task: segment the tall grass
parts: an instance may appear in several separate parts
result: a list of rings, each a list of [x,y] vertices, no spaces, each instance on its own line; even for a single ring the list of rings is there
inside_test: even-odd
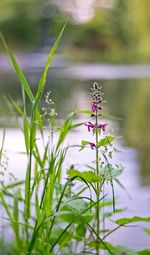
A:
[[[112,206],[109,216],[118,211],[115,207],[115,198],[113,182],[116,181],[119,183],[118,176],[122,173],[122,169],[114,166],[110,163],[112,155],[114,152],[112,144],[116,137],[104,133],[107,124],[101,122],[102,100],[101,90],[98,84],[94,83],[92,90],[92,103],[91,110],[80,110],[79,112],[89,115],[89,122],[85,123],[74,123],[74,118],[77,113],[76,111],[72,112],[64,121],[62,127],[58,129],[55,125],[55,112],[51,104],[50,94],[45,95],[47,104],[44,115],[47,117],[50,134],[50,139],[45,139],[45,135],[42,114],[40,110],[39,105],[45,87],[47,74],[51,61],[63,34],[66,24],[65,24],[48,56],[36,93],[34,95],[21,69],[14,56],[1,35],[3,43],[20,82],[22,89],[22,97],[23,105],[22,109],[12,98],[11,103],[23,120],[22,130],[24,135],[27,161],[26,170],[26,178],[22,181],[15,181],[7,185],[1,185],[0,198],[1,204],[7,215],[6,219],[9,223],[14,234],[14,240],[12,253],[10,250],[5,254],[42,254],[46,255],[65,254],[94,254],[99,255],[103,249],[106,254],[134,254],[134,252],[123,247],[113,245],[106,241],[106,238],[119,228],[126,224],[138,221],[150,221],[149,218],[136,217],[128,219],[121,219],[116,222],[117,226],[111,230],[105,229],[105,219],[107,215],[104,209],[107,207]],[[71,130],[83,124],[85,128],[93,132],[92,141],[81,140],[80,150],[87,148],[95,151],[94,164],[84,167],[81,172],[72,165],[67,171],[68,178],[62,182],[62,169],[70,146],[63,145],[67,136]],[[110,184],[112,191],[112,199],[108,199],[105,190],[105,184]],[[27,117],[26,102],[27,97],[30,101],[31,107],[31,115]],[[3,153],[5,137],[5,130],[0,151],[0,161]],[[55,141],[53,137],[56,129],[58,132],[58,137]],[[77,192],[74,186],[78,183],[82,184],[78,188]],[[42,145],[38,143],[37,135],[41,142],[42,140]]]

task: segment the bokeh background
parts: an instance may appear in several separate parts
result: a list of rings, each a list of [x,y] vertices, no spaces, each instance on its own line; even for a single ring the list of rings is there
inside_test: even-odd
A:
[[[104,96],[107,101],[105,108],[105,114],[109,116],[114,120],[112,124],[118,136],[122,136],[119,143],[122,153],[121,160],[125,166],[125,172],[122,178],[127,190],[134,200],[130,201],[126,196],[124,203],[129,209],[127,215],[131,215],[150,216],[150,210],[150,92],[150,0],[111,0],[17,0],[0,0],[0,30],[15,55],[30,83],[33,91],[35,92],[46,57],[67,18],[69,18],[68,23],[56,55],[55,56],[49,71],[45,93],[50,90],[55,103],[59,118],[63,118],[75,107],[84,109],[89,107],[89,90],[93,82],[96,81],[101,83],[104,91]],[[12,115],[12,111],[9,100],[10,97],[17,101],[21,106],[21,90],[20,85],[6,55],[1,41],[0,43],[0,127],[2,132],[3,127],[7,127],[8,133],[10,129],[15,131],[16,124],[16,120]],[[130,233],[125,242],[134,247],[150,246],[150,239],[141,231],[140,233],[135,230]],[[10,132],[9,141],[13,139],[17,140],[16,132]],[[137,237],[139,241],[135,240],[135,234],[139,234]]]

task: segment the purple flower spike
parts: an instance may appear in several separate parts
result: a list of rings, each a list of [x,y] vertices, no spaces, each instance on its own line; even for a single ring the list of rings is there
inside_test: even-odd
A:
[[[106,127],[108,124],[106,122],[105,124],[101,124],[97,126],[102,129],[102,131],[106,132],[105,131]]]
[[[84,125],[88,127],[88,131],[90,132],[93,127],[94,129],[95,125],[90,122],[89,122],[86,124]]]
[[[91,143],[91,141],[89,144],[92,150],[96,147],[95,143]]]
[[[93,103],[92,106],[92,111],[95,112],[96,112],[97,108],[97,104],[95,103]]]

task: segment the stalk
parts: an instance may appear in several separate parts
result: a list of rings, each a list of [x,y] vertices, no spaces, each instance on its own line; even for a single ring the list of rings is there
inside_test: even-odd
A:
[[[99,162],[99,133],[100,131],[105,129],[105,125],[107,124],[102,124],[98,123],[98,119],[100,115],[101,117],[101,112],[103,108],[102,105],[103,102],[102,97],[101,88],[96,81],[93,85],[92,89],[91,87],[92,101],[92,114],[91,116],[95,118],[95,122],[94,124],[90,122],[87,124],[89,130],[93,128],[94,128],[95,140],[95,157],[96,161],[95,166],[96,169],[95,170],[96,175],[98,176],[100,175]],[[97,235],[96,242],[96,255],[100,255],[99,243],[100,237],[100,201],[100,196],[101,188],[103,184],[97,181],[95,189],[96,199],[97,202],[95,210],[96,215],[96,231]]]
[[[99,242],[100,226],[100,213],[99,209],[100,193],[100,187],[99,182],[97,182],[96,187],[96,197],[97,201],[96,208],[96,225],[97,235],[96,244],[97,242],[96,247],[96,255],[99,255],[100,254],[99,249]],[[98,141],[98,127],[97,129],[98,125],[98,111],[96,108],[95,118],[96,116],[95,120],[96,132],[95,136],[96,152],[96,174],[99,175],[99,158]]]

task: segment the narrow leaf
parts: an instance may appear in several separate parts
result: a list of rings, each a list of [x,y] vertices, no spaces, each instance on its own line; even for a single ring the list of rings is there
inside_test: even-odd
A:
[[[123,170],[122,168],[114,168],[109,164],[107,164],[104,169],[104,176],[107,181],[111,181],[116,178],[122,174]]]
[[[45,86],[47,73],[51,62],[54,54],[59,45],[60,41],[62,36],[67,23],[67,20],[61,31],[56,41],[49,54],[46,62],[45,67],[42,74],[38,87],[37,94],[36,92],[35,102],[38,103],[41,97]]]
[[[150,217],[143,217],[135,216],[132,218],[122,218],[115,221],[117,224],[123,225],[135,222],[150,222]]]
[[[20,81],[22,85],[23,85],[26,92],[31,102],[33,102],[34,98],[33,94],[27,81],[23,73],[11,51],[8,47],[3,36],[2,35],[1,33],[0,35],[1,39],[8,54],[10,58],[12,65],[13,66]]]

